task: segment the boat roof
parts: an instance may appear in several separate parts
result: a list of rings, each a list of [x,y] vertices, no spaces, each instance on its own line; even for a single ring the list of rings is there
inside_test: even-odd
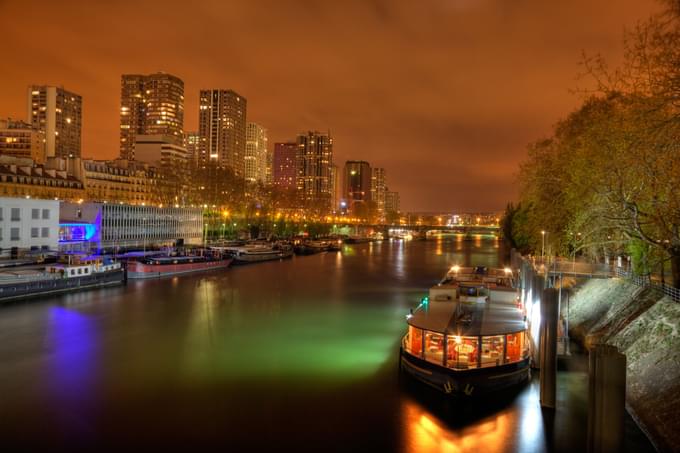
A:
[[[458,300],[450,301],[440,301],[432,300],[418,308],[408,320],[408,324],[415,327],[437,332],[465,336],[479,336],[498,335],[526,330],[524,316],[513,302],[507,302],[495,301],[467,303]],[[459,313],[458,309],[459,302],[461,307]]]
[[[473,284],[482,284],[488,286],[504,287],[513,288],[514,272],[509,268],[500,269],[481,266],[475,267],[465,267],[453,266],[448,271],[440,283],[452,283],[456,282],[464,285]]]
[[[479,336],[498,335],[526,330],[525,318],[522,311],[518,308],[512,295],[515,291],[512,287],[512,272],[504,269],[472,268],[455,268],[449,270],[443,280],[432,289],[454,292],[458,298],[443,300],[426,298],[421,304],[408,318],[408,324],[415,327],[437,332],[465,336]],[[461,288],[478,288],[485,293],[474,297],[468,297],[467,292],[462,292]]]

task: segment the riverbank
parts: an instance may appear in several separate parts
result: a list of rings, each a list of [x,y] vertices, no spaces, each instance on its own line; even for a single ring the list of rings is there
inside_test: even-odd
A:
[[[593,279],[571,287],[572,294],[569,307],[570,336],[586,347],[598,342],[603,342],[617,347],[627,358],[627,408],[660,451],[674,451],[680,448],[680,420],[677,416],[680,411],[680,305],[649,288],[642,288],[621,279]]]

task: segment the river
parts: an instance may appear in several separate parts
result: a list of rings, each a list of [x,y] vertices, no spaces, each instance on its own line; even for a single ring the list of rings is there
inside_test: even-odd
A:
[[[424,241],[390,241],[344,246],[343,252],[297,257],[289,260],[234,267],[215,273],[138,282],[133,280],[121,287],[84,292],[0,307],[0,436],[4,444],[99,447],[128,446],[194,446],[217,444],[243,451],[352,451],[543,451],[547,445],[559,445],[560,430],[545,429],[538,401],[536,382],[505,396],[463,404],[444,401],[440,394],[400,377],[397,366],[400,339],[405,330],[405,315],[452,264],[496,266],[503,260],[498,241],[478,238],[470,242],[457,237]],[[579,423],[579,413],[568,423]],[[583,378],[574,385],[584,387]]]

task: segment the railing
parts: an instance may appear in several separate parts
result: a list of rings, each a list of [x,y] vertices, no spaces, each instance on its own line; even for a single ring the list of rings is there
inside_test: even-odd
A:
[[[665,283],[652,280],[648,275],[646,276],[634,275],[624,269],[616,267],[616,276],[627,279],[637,286],[651,288],[671,298],[675,302],[680,303],[680,288],[676,288],[671,286],[667,286]]]

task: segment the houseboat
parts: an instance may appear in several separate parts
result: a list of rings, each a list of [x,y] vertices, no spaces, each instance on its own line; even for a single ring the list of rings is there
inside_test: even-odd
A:
[[[191,255],[181,256],[159,256],[149,257],[127,262],[127,277],[130,279],[138,279],[155,278],[167,276],[199,272],[203,272],[226,268],[232,263],[232,258],[216,254],[213,256],[195,256]]]
[[[301,255],[309,255],[318,253],[328,251],[331,245],[331,241],[321,240],[303,240],[296,243],[294,249],[296,254]]]
[[[235,263],[242,264],[266,261],[283,259],[291,257],[293,254],[293,250],[290,246],[279,244],[273,245],[249,245],[238,247],[229,247],[219,248],[232,256]]]
[[[77,291],[87,289],[121,284],[124,280],[124,272],[119,262],[114,261],[107,257],[95,256],[66,255],[61,257],[58,262],[48,265],[43,269],[27,268],[16,268],[0,272],[0,303],[38,296],[42,296]]]
[[[419,306],[407,315],[408,331],[403,339],[400,351],[400,369],[414,378],[451,396],[475,396],[512,387],[525,382],[530,378],[530,361],[527,323],[513,283],[513,272],[509,269],[489,269],[485,267],[465,268],[454,266],[439,283],[431,288],[427,297],[423,298]]]

